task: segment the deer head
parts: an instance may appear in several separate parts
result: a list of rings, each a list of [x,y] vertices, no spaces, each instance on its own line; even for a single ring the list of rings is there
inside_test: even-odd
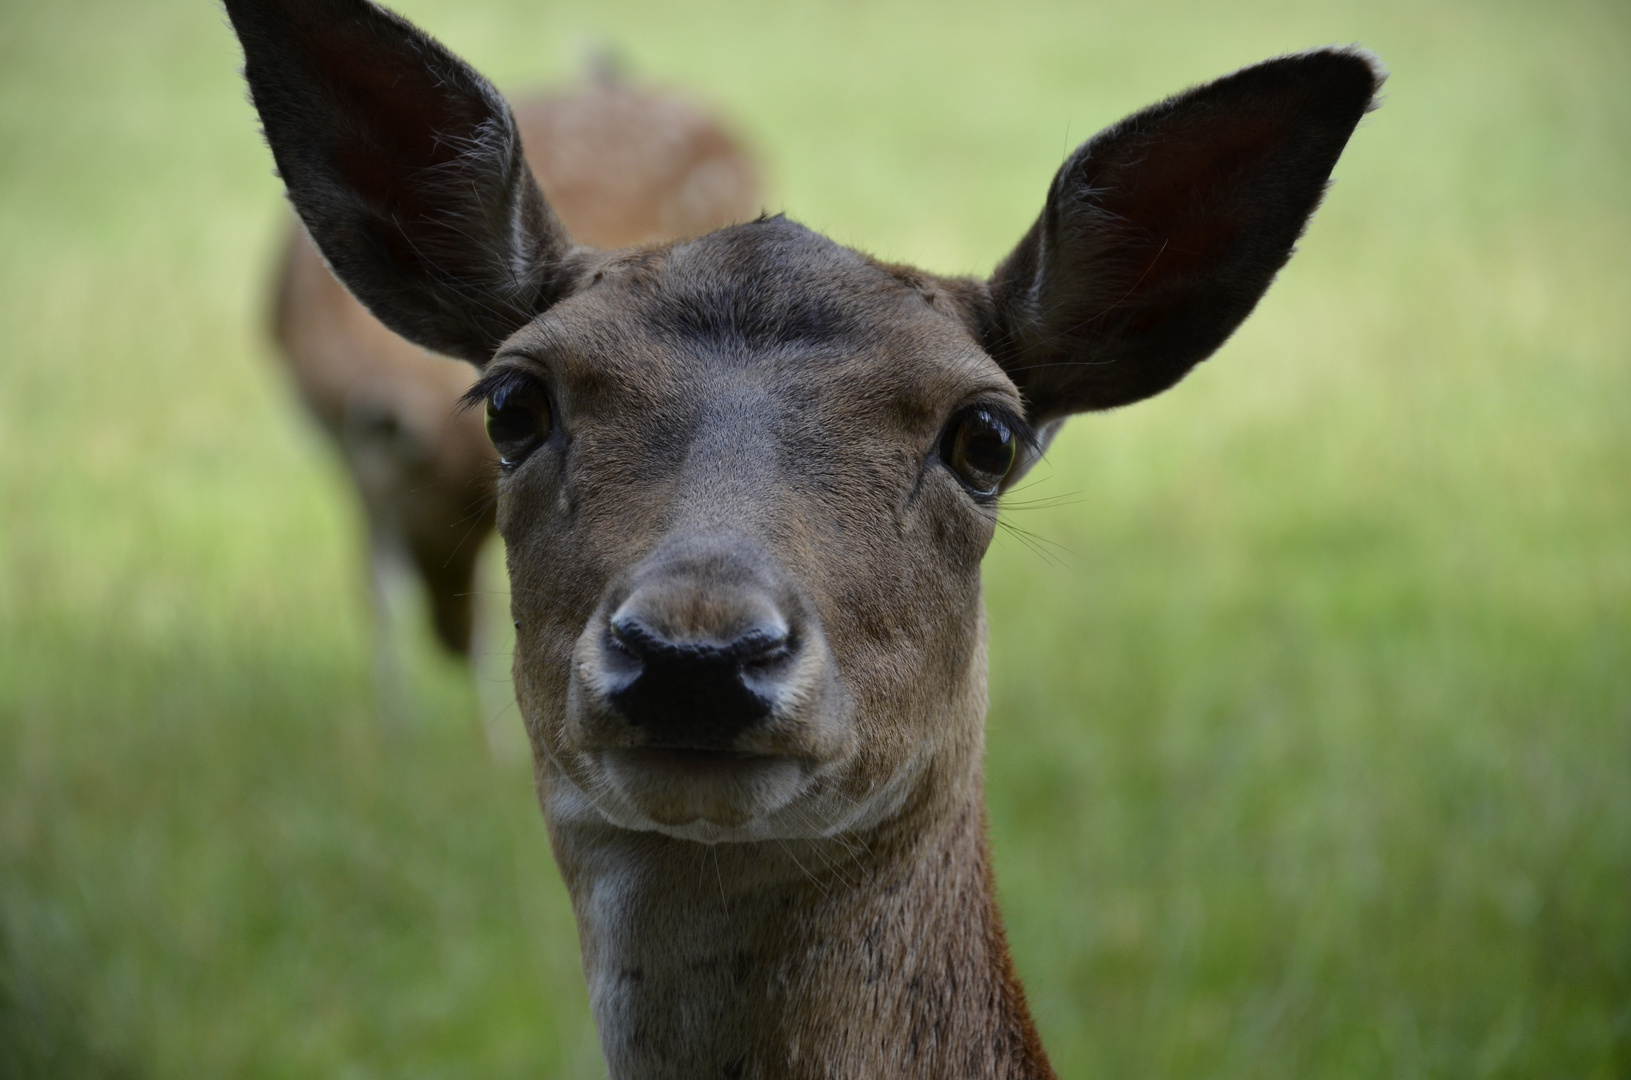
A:
[[[1233,333],[1288,258],[1381,77],[1365,53],[1329,49],[1274,59],[1169,99],[1104,130],[1073,153],[1054,176],[1040,218],[988,280],[947,278],[874,260],[778,216],[665,245],[609,253],[574,245],[547,206],[523,159],[509,107],[484,79],[421,32],[365,0],[227,0],[246,53],[246,76],[289,196],[336,273],[383,322],[408,338],[484,368],[471,400],[485,402],[490,435],[502,458],[497,500],[518,629],[514,674],[545,811],[583,919],[597,845],[644,853],[693,840],[754,852],[756,843],[887,836],[891,858],[911,859],[978,803],[986,672],[980,569],[1004,491],[1032,464],[1067,415],[1127,405],[1171,387]]]

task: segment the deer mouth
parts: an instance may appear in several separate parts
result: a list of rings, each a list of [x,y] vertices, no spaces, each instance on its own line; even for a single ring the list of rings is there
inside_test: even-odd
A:
[[[803,791],[809,781],[805,764],[793,756],[680,747],[642,747],[606,749],[596,755],[611,785],[634,810],[657,825],[672,828],[702,824],[736,829],[786,806]]]
[[[721,772],[749,770],[763,763],[775,760],[775,756],[745,752],[682,747],[646,746],[618,751],[637,765],[684,774],[706,776]]]

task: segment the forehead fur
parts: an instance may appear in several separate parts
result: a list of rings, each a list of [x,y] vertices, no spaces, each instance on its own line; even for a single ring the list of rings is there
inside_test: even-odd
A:
[[[654,331],[675,339],[687,339],[716,348],[741,348],[752,352],[837,344],[866,331],[865,304],[856,300],[889,283],[863,256],[784,218],[773,218],[728,229],[672,249],[650,312]]]
[[[899,320],[910,290],[867,257],[780,216],[732,227],[669,248],[635,274],[645,286],[642,306],[648,331],[672,345],[697,345],[714,352],[762,354],[790,349],[800,351],[875,345],[886,324]]]

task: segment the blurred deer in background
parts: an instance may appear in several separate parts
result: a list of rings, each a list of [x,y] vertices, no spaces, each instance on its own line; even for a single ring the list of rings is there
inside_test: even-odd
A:
[[[377,618],[386,621],[391,579],[405,566],[423,582],[436,638],[453,655],[469,657],[475,620],[474,579],[478,555],[493,528],[497,460],[478,411],[457,408],[474,375],[470,365],[429,352],[387,329],[336,280],[298,220],[290,231],[277,281],[274,334],[306,403],[338,445],[365,509]],[[631,247],[699,235],[755,217],[761,210],[760,179],[754,162],[719,119],[680,96],[629,85],[604,55],[593,61],[583,84],[563,92],[522,98],[513,109],[528,164],[565,228],[577,242],[603,248]]]

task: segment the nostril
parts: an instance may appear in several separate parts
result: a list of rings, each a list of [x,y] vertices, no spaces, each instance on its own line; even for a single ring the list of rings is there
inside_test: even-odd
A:
[[[738,637],[723,650],[733,661],[742,666],[762,667],[774,664],[790,655],[797,647],[785,627],[756,628]]]
[[[658,650],[660,646],[658,637],[632,616],[620,616],[610,621],[608,639],[618,650],[635,659],[640,659]]]

